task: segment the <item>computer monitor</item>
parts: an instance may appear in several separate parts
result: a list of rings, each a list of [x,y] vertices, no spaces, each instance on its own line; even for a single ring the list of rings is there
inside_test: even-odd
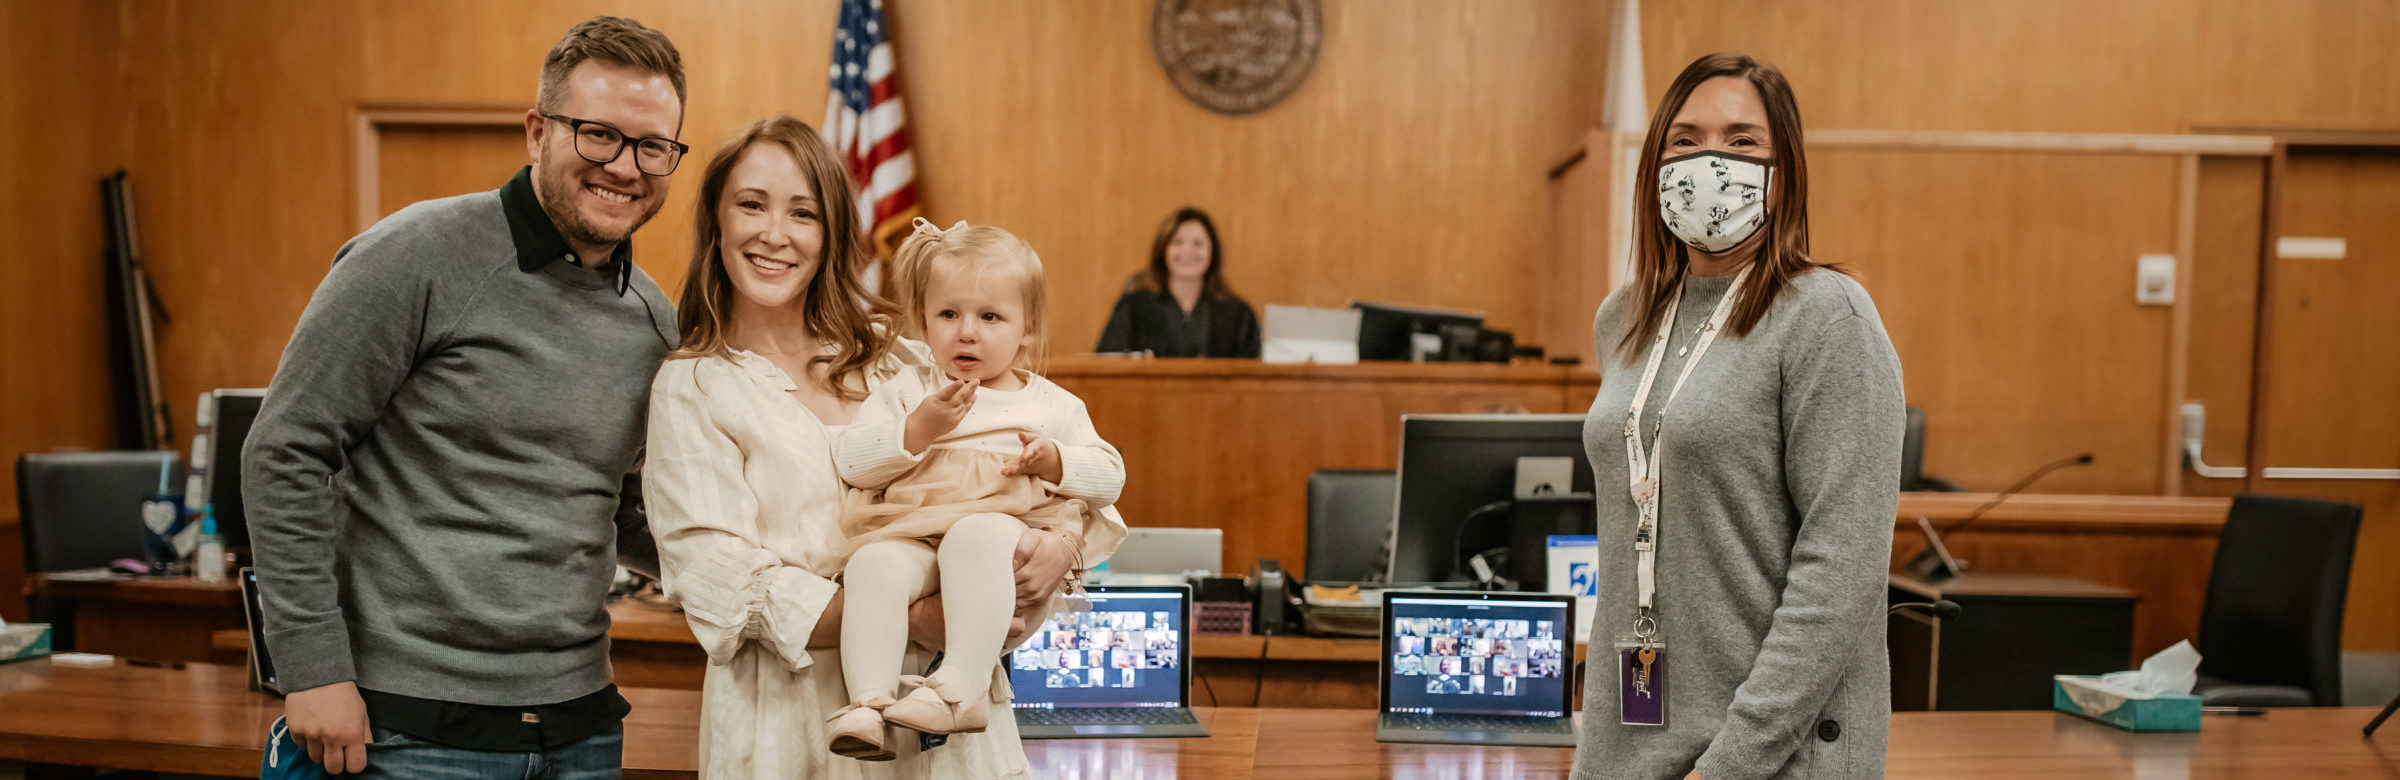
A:
[[[1415,334],[1443,334],[1445,327],[1463,327],[1480,332],[1484,317],[1479,313],[1448,311],[1364,302],[1353,302],[1352,307],[1360,312],[1358,336],[1358,358],[1362,360],[1390,360],[1405,361],[1411,359],[1411,340]],[[1430,359],[1441,360],[1442,356],[1438,353]]]
[[[194,503],[213,504],[218,532],[228,550],[246,551],[251,545],[246,523],[241,487],[241,463],[243,446],[266,394],[266,389],[218,389],[202,394],[198,414],[202,430],[193,438],[192,473],[200,479],[200,495],[193,499]]]
[[[1906,407],[1900,478],[1903,491],[1914,490],[1923,479],[1922,468],[1926,413],[1922,407],[1911,405]]]
[[[1593,492],[1594,477],[1583,443],[1583,414],[1512,415],[1411,415],[1403,416],[1398,497],[1389,572],[1393,584],[1452,582],[1467,553],[1507,545],[1512,552],[1507,574],[1522,581],[1542,578],[1545,538],[1551,534],[1593,534],[1591,510],[1583,508],[1581,522],[1546,528],[1515,528],[1513,509],[1475,518],[1473,526],[1463,527],[1471,513],[1494,502],[1513,501],[1518,457],[1572,457],[1572,495],[1587,496]]]

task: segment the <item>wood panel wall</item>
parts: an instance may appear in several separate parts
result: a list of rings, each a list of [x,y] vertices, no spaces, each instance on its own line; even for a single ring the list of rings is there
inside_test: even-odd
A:
[[[1055,353],[1090,349],[1127,275],[1144,265],[1158,222],[1181,204],[1210,209],[1222,230],[1226,278],[1250,301],[1342,308],[1356,298],[1486,311],[1497,328],[1530,327],[1548,167],[1597,120],[1602,72],[1591,42],[1605,41],[1605,3],[1549,2],[1509,6],[1439,0],[1325,3],[1325,37],[1317,69],[1289,100],[1261,116],[1226,119],[1197,108],[1167,85],[1149,49],[1150,2],[1080,4],[1072,17],[1025,13],[1006,5],[902,6],[894,23],[901,35],[942,43],[902,48],[912,115],[927,128],[916,143],[931,213],[940,220],[988,221],[1024,234],[1049,265]]]
[[[0,516],[15,517],[17,509],[13,462],[17,454],[63,448],[107,449],[115,444],[115,424],[105,400],[110,395],[100,179],[123,152],[130,129],[99,110],[120,66],[113,56],[117,16],[110,7],[72,3],[0,3],[0,130],[0,172],[0,344],[0,453],[11,475],[0,483]],[[13,579],[0,574],[0,614],[20,618],[23,606]],[[22,560],[15,553],[0,562],[0,570],[15,570]],[[136,191],[143,206],[157,205],[152,192]]]
[[[2164,490],[2173,324],[2166,309],[2136,307],[2132,293],[2136,255],[2175,252],[2176,162],[2155,158],[1846,151],[1812,155],[1814,237],[1819,257],[1855,266],[1876,299],[1902,358],[1910,401],[1929,407],[1927,472],[1993,491],[2050,458],[2094,451],[2094,465],[2051,475],[2039,491],[2143,494]],[[1735,1],[1644,4],[1645,76],[1653,100],[1686,62],[1714,50],[1743,50],[1775,63],[1788,75],[1811,128],[2177,133],[2205,127],[2400,128],[2400,82],[2380,75],[2400,67],[2400,5],[2333,1],[2168,0],[1814,4]],[[2359,213],[2389,214],[2400,202],[2392,166],[2301,157],[2286,188],[2285,235],[2348,235],[2349,259],[2280,264],[2267,454],[2272,466],[2400,466],[2400,406],[2385,400],[2400,395],[2400,330],[2389,317],[2396,246]],[[2186,397],[2207,404],[2207,462],[2239,466],[2245,450],[2261,163],[2226,159],[2201,163],[2193,255],[2180,265],[2192,291]],[[2400,483],[2270,480],[2267,492],[2360,502],[2367,512],[2352,577],[2345,645],[2356,650],[2400,651]],[[2184,475],[2181,493],[2226,497],[2241,483]],[[2198,601],[2172,597],[2176,609],[2197,610]]]
[[[2400,229],[2388,217],[2400,197],[2400,153],[2302,152],[2291,157],[2282,222],[2284,235],[2344,237],[2350,253],[2342,260],[2295,259],[2278,261],[2265,446],[2269,466],[2392,468],[2400,457],[2400,370],[2400,321],[2389,301],[2400,288]],[[2203,165],[2195,288],[2190,399],[2204,403],[2209,413],[2203,459],[2212,466],[2240,465],[2249,444],[2246,431],[2256,280],[2255,244],[2258,232],[2258,161],[2221,161]],[[2366,512],[2351,573],[2344,645],[2357,650],[2400,651],[2400,483],[2277,479],[2265,482],[2264,492],[2358,503]],[[2241,480],[2186,478],[2186,494],[2228,496],[2241,491]]]
[[[1326,40],[1317,70],[1291,99],[1267,115],[1236,119],[1207,114],[1173,91],[1149,53],[1148,4],[1094,4],[1043,14],[1008,5],[894,3],[891,12],[925,200],[933,217],[997,223],[1027,236],[1050,264],[1057,349],[1076,352],[1094,341],[1121,282],[1141,264],[1157,220],[1186,202],[1214,210],[1225,232],[1229,278],[1253,301],[1342,306],[1354,297],[1491,311],[1495,325],[1531,319],[1529,273],[1542,225],[1543,172],[1597,114],[1599,68],[1579,58],[1606,20],[1586,3],[1552,0],[1497,14],[1470,2],[1425,0],[1397,3],[1328,2]],[[146,237],[161,287],[178,306],[179,321],[161,331],[164,394],[184,420],[200,390],[263,384],[333,251],[353,233],[350,112],[362,102],[530,102],[542,52],[591,7],[561,0],[498,5],[470,2],[166,2],[91,6],[125,19],[92,45],[132,73],[57,93],[79,97],[59,110],[140,138],[127,149],[91,152],[134,167],[147,189]],[[700,158],[750,119],[780,113],[820,120],[835,2],[637,3],[609,6],[672,35],[687,60],[691,101],[684,136]],[[637,262],[671,288],[678,284],[688,245],[690,192],[676,188],[660,217],[635,238]],[[80,387],[105,386],[95,369]]]

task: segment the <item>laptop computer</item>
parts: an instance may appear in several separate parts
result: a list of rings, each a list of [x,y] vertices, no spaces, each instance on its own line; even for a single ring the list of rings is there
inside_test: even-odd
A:
[[[245,608],[245,617],[249,641],[249,655],[252,688],[282,694],[275,667],[265,642],[261,595],[255,568],[245,567],[238,570],[237,577]]]
[[[1380,716],[1375,738],[1382,742],[1573,747],[1572,695],[1573,596],[1559,594],[1422,590],[1385,592],[1382,635]]]
[[[1189,705],[1191,650],[1187,640],[1191,598],[1188,586],[1096,586],[1088,589],[1089,611],[1054,615],[1007,658],[1020,737],[1028,739],[1139,737],[1208,737]]]
[[[1215,528],[1132,527],[1127,529],[1127,536],[1107,561],[1110,572],[1181,575],[1187,571],[1202,570],[1214,575],[1220,568],[1223,530]]]

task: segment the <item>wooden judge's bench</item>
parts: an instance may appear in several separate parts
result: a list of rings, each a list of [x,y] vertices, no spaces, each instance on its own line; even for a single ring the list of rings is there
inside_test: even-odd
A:
[[[1305,578],[1306,482],[1315,469],[1395,469],[1402,415],[1470,413],[1583,413],[1598,390],[1599,374],[1589,365],[1367,362],[1352,365],[1266,364],[1255,360],[1082,357],[1053,358],[1045,375],[1084,400],[1100,433],[1123,452],[1127,465],[1127,490],[1117,507],[1132,525],[1224,529],[1223,571],[1246,573],[1257,559],[1272,559]]]

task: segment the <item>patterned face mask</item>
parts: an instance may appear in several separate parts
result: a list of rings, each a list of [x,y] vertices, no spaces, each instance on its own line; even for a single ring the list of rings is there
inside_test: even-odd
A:
[[[1754,158],[1720,151],[1703,151],[1664,161],[1660,164],[1658,202],[1661,217],[1669,231],[1695,249],[1714,254],[1742,243],[1766,222],[1766,196],[1771,178],[1771,168]]]

